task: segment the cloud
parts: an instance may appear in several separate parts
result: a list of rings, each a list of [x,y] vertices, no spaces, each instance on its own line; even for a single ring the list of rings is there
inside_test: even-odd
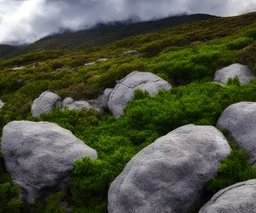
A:
[[[124,20],[134,16],[138,17],[142,20],[149,20],[153,18],[157,18],[184,13],[204,13],[222,16],[227,16],[236,15],[252,11],[256,11],[256,0],[170,0],[0,0],[0,43],[10,43],[14,42],[27,43],[33,42],[45,36],[58,31],[61,28],[68,28],[77,30],[90,27],[100,22],[106,23],[111,21]]]

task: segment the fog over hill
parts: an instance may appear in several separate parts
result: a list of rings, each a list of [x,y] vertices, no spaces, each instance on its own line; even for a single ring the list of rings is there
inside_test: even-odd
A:
[[[256,0],[224,0],[181,0],[129,0],[68,0],[0,0],[0,43],[4,43],[9,44],[14,42],[23,43],[31,43],[43,37],[56,32],[61,28],[69,28],[73,30],[79,30],[91,27],[99,22],[104,23],[115,21],[120,21],[125,20],[131,17],[136,17],[142,21],[165,17],[185,13],[190,14],[199,13],[203,13],[221,16],[229,16],[236,15],[256,10]]]

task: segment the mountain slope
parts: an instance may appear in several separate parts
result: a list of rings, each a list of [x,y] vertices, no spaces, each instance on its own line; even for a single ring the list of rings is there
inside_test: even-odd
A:
[[[46,50],[67,49],[77,50],[81,50],[90,47],[98,46],[102,46],[117,40],[124,39],[124,38],[140,34],[157,31],[167,28],[186,23],[190,23],[195,21],[212,19],[217,17],[203,14],[196,14],[194,15],[185,15],[165,18],[163,19],[143,22],[133,23],[132,21],[122,22],[115,22],[107,24],[99,24],[95,27],[91,29],[83,30],[75,32],[68,31],[60,34],[52,35],[46,37],[32,44],[22,48],[13,48],[12,50],[8,47],[7,47],[1,51],[1,46],[0,49],[0,57],[20,54],[30,52]]]

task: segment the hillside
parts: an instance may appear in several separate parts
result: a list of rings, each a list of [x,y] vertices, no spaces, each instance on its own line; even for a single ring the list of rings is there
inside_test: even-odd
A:
[[[48,50],[64,49],[75,50],[82,50],[86,48],[91,47],[102,46],[117,40],[123,39],[127,37],[145,33],[152,32],[182,24],[202,20],[212,19],[217,17],[209,15],[201,14],[196,14],[194,15],[185,15],[173,17],[166,18],[158,20],[143,22],[134,23],[132,20],[124,22],[116,22],[105,24],[99,24],[91,29],[78,31],[76,32],[69,31],[62,33],[48,36],[32,44],[25,47],[17,48],[12,48],[9,46],[0,46],[0,57],[2,57],[37,51]]]
[[[121,172],[133,156],[159,138],[181,126],[189,124],[216,126],[217,121],[225,109],[231,105],[242,101],[256,102],[256,80],[242,85],[237,78],[228,81],[226,85],[220,85],[212,82],[214,75],[217,70],[235,63],[245,64],[256,75],[256,13],[250,13],[241,16],[224,18],[216,18],[170,27],[168,19],[156,30],[155,25],[152,33],[151,24],[140,23],[132,25],[134,30],[129,30],[122,25],[95,28],[90,37],[96,37],[89,42],[79,40],[80,35],[84,40],[84,33],[58,35],[46,38],[28,47],[28,53],[6,59],[0,59],[0,99],[5,103],[0,111],[0,133],[6,124],[14,120],[43,121],[55,123],[66,129],[70,130],[76,137],[98,152],[98,160],[92,160],[88,158],[75,162],[75,167],[72,173],[70,185],[67,189],[52,195],[43,200],[38,199],[32,208],[18,200],[20,189],[12,184],[12,179],[5,166],[2,152],[0,152],[0,197],[3,205],[0,205],[0,213],[11,212],[81,212],[100,213],[107,212],[108,199],[107,198],[110,185]],[[162,91],[152,97],[146,92],[136,91],[134,98],[124,111],[124,115],[116,119],[110,112],[103,115],[96,110],[67,110],[55,109],[51,112],[37,117],[32,117],[31,108],[34,100],[47,90],[54,92],[62,98],[70,97],[77,101],[96,99],[107,88],[114,88],[117,82],[134,71],[151,72],[172,85],[173,89],[169,91]],[[204,185],[204,202],[197,206],[195,212],[219,190],[238,182],[256,178],[256,170],[247,162],[248,158],[246,152],[239,150],[233,141],[229,139],[232,150],[230,156],[222,161],[216,176]],[[136,50],[139,55],[121,54],[130,50]],[[114,36],[110,34],[112,27],[116,28],[119,27]],[[101,33],[96,29],[105,29],[109,37]],[[227,130],[221,129],[224,135],[228,138]],[[72,43],[72,51],[68,50]],[[34,50],[46,50],[37,52]],[[94,47],[84,49],[89,46]]]

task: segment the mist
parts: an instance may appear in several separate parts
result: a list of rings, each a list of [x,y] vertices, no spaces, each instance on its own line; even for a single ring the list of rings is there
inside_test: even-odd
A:
[[[0,43],[5,44],[20,44],[31,43],[50,34],[58,32],[60,29],[67,28],[75,31],[92,27],[98,23],[106,23],[114,21],[121,21],[126,20],[132,17],[137,17],[142,21],[187,13],[188,14],[202,13],[220,16],[232,16],[250,12],[256,11],[256,0],[168,0],[0,0]]]

